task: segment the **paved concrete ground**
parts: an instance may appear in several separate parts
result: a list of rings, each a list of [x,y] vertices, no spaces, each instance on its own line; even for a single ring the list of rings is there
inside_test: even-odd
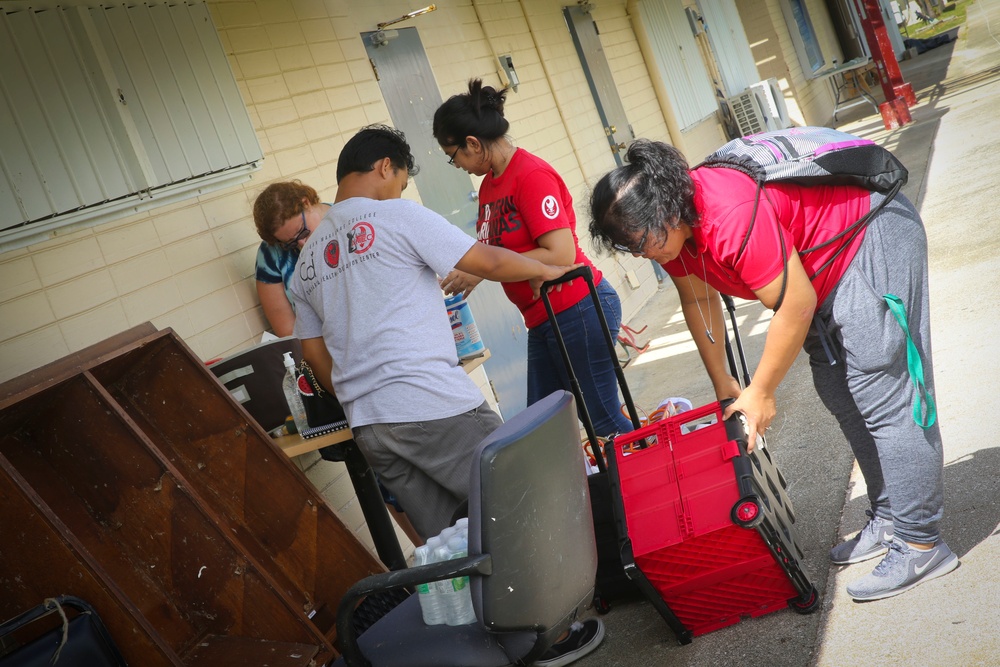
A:
[[[918,105],[911,110],[914,122],[890,132],[866,105],[841,114],[839,128],[875,140],[893,150],[910,170],[910,181],[904,190],[922,213],[930,242],[932,325],[939,416],[945,442],[946,512],[942,529],[946,540],[963,562],[955,572],[894,598],[865,604],[854,603],[843,590],[846,583],[868,572],[875,562],[831,568],[826,554],[831,545],[862,527],[866,503],[862,483],[840,431],[814,394],[807,365],[801,355],[780,389],[778,416],[769,440],[771,452],[788,481],[805,568],[823,598],[820,611],[806,616],[783,610],[699,637],[680,647],[656,611],[646,602],[618,603],[604,618],[608,633],[602,647],[574,665],[792,667],[840,667],[883,663],[946,666],[1000,665],[1000,552],[1000,449],[996,442],[992,404],[1000,385],[1000,188],[1000,2],[977,0],[956,43],[929,51],[902,64],[904,76],[917,93]],[[653,340],[650,350],[628,366],[626,373],[638,406],[651,409],[667,396],[687,396],[697,405],[712,400],[706,378],[683,323],[673,289],[667,286],[650,301],[630,324],[649,327],[639,340]],[[770,313],[755,303],[739,303],[740,327],[751,363],[759,357]]]

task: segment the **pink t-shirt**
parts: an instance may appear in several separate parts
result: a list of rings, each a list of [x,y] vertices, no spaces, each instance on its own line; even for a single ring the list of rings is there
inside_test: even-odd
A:
[[[770,183],[761,192],[752,230],[745,248],[741,251],[752,217],[757,186],[747,175],[733,169],[702,167],[690,172],[695,184],[695,207],[702,217],[694,229],[694,241],[698,251],[704,258],[708,283],[723,293],[746,299],[756,299],[754,291],[762,288],[780,276],[783,266],[781,243],[783,238],[786,254],[818,245],[834,237],[868,212],[870,207],[870,192],[855,186],[803,186],[787,183]],[[856,234],[851,233],[825,247],[800,257],[816,291],[818,305],[824,302],[848,267],[864,237],[863,230]],[[683,276],[689,273],[703,279],[700,259],[685,255],[683,263],[680,257],[662,266],[672,276]],[[840,248],[845,248],[824,270],[812,277]]]
[[[554,169],[543,160],[522,149],[517,149],[502,175],[496,179],[490,172],[483,181],[479,193],[479,218],[477,222],[478,241],[519,253],[523,253],[539,247],[537,239],[545,233],[566,227],[571,231],[576,251],[575,263],[582,263],[592,267],[595,284],[601,280],[602,275],[581,250],[576,233],[576,220],[571,196],[565,184]],[[548,320],[544,305],[540,299],[534,299],[529,283],[523,281],[502,283],[503,288],[511,302],[518,307],[524,317],[526,327],[532,328]],[[584,280],[576,279],[558,291],[549,292],[549,297],[554,312],[558,313],[589,297],[589,290]]]

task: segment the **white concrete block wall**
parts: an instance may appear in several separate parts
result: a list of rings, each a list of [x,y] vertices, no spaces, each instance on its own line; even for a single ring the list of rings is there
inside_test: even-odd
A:
[[[631,123],[636,137],[669,142],[669,132],[661,111],[640,49],[633,32],[631,20],[625,11],[624,4],[606,6],[602,4],[594,10],[594,19],[599,21],[602,43]]]

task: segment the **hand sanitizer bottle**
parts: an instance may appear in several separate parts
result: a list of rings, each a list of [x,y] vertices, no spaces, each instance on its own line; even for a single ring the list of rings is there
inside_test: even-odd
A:
[[[309,427],[303,402],[299,393],[297,385],[297,377],[295,369],[295,363],[293,358],[291,352],[285,352],[283,357],[286,373],[283,382],[283,392],[297,431],[301,433]]]

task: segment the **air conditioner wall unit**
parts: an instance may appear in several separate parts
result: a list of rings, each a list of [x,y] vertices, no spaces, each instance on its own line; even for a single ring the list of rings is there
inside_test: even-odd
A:
[[[774,77],[751,84],[750,88],[757,93],[758,99],[766,114],[770,116],[772,122],[769,125],[769,129],[784,129],[792,126],[783,94],[776,78]]]
[[[726,103],[729,109],[731,116],[737,127],[741,136],[745,136],[755,134],[769,130],[765,113],[761,106],[758,96],[752,89],[749,88],[739,94],[726,99]]]

